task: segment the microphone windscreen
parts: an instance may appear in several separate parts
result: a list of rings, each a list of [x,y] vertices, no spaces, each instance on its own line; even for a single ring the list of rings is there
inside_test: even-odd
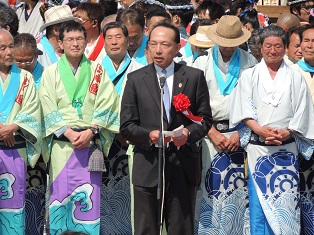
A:
[[[163,88],[166,80],[166,77],[163,75],[159,77],[160,83],[161,88]]]

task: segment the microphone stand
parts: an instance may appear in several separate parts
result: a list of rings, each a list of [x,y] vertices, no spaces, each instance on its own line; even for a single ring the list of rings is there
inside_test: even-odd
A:
[[[164,108],[163,101],[164,86],[166,79],[163,75],[159,78],[160,80],[160,106],[161,110],[160,121],[160,129],[158,141],[158,181],[157,192],[158,212],[158,220],[159,234],[162,235],[163,216],[164,196],[164,159],[165,153],[164,138],[163,129],[164,131],[163,123],[164,111],[163,113]]]

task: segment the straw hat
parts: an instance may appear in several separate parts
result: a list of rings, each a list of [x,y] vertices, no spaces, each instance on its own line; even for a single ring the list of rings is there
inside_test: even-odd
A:
[[[79,18],[73,16],[72,13],[71,8],[67,5],[63,5],[61,6],[57,6],[50,8],[44,13],[45,23],[40,27],[39,31],[42,32],[46,27],[68,21],[75,20],[79,20]]]
[[[214,44],[206,35],[207,30],[209,27],[209,25],[205,25],[207,26],[199,26],[197,30],[196,34],[193,35],[189,37],[188,41],[193,45],[198,47],[205,48],[210,48],[214,46]]]
[[[243,28],[242,24],[237,16],[227,15],[221,17],[218,23],[213,25],[210,25],[206,33],[207,37],[214,42],[214,43],[224,47],[234,47],[238,46],[247,41],[250,37],[251,36],[251,32],[244,28]]]

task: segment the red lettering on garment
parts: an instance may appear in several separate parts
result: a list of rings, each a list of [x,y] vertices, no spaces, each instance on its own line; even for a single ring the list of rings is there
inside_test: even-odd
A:
[[[15,102],[19,104],[21,107],[23,99],[24,95],[24,90],[28,87],[29,83],[29,80],[26,75],[25,75],[22,85],[19,90],[18,94],[15,100]]]
[[[98,88],[103,72],[102,66],[98,64],[95,70],[94,74],[95,74],[91,83],[89,87],[89,89],[90,93],[91,93],[95,95],[97,94]]]

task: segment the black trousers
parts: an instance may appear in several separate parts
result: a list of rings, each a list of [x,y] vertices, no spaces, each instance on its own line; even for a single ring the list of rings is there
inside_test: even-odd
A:
[[[184,172],[175,153],[167,153],[165,160],[165,189],[164,212],[164,218],[168,235],[193,235],[194,231],[193,222],[194,224],[194,205],[195,187],[188,182]],[[142,187],[134,185],[134,235],[159,235],[158,218],[157,186],[152,188]]]

